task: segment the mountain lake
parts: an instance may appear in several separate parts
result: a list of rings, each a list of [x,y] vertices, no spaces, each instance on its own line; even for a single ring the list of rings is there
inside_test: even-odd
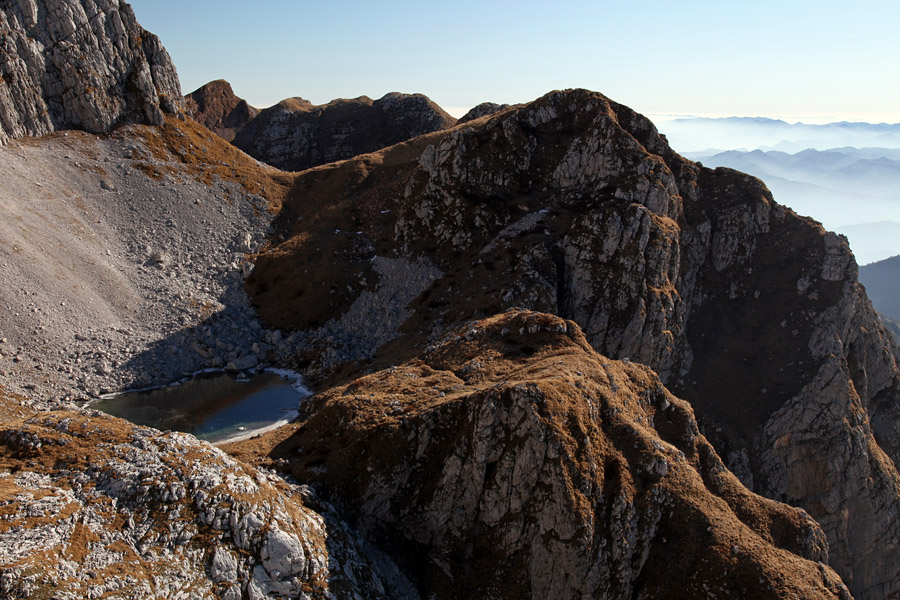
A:
[[[139,425],[194,434],[197,438],[214,443],[245,438],[282,423],[288,422],[295,417],[301,400],[311,394],[302,384],[299,375],[286,371],[265,371],[248,377],[219,372],[201,372],[169,386],[106,395],[91,403],[90,407]]]

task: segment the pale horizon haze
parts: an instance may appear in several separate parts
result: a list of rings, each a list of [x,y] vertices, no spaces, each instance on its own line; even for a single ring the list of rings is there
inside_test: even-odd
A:
[[[717,116],[760,116],[805,122],[852,121],[900,123],[900,36],[896,35],[900,3],[881,1],[854,3],[761,1],[756,3],[586,2],[457,2],[451,5],[403,1],[387,3],[262,1],[252,6],[231,0],[213,1],[132,0],[132,5],[140,25],[159,36],[176,64],[185,94],[215,79],[228,79],[237,95],[260,108],[289,97],[301,96],[317,104],[364,95],[376,98],[393,91],[424,94],[456,116],[480,102],[517,103],[530,101],[552,90],[580,87],[598,91],[653,118],[678,115]]]

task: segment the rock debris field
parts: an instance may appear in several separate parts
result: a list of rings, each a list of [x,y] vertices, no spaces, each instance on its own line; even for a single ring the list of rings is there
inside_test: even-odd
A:
[[[255,320],[242,283],[252,264],[246,258],[263,244],[272,218],[262,197],[249,193],[235,183],[213,178],[209,185],[183,173],[184,165],[159,159],[133,126],[105,138],[74,132],[58,133],[37,142],[25,139],[0,148],[0,179],[5,183],[0,198],[0,336],[0,372],[8,391],[34,398],[38,408],[55,408],[117,389],[164,384],[203,368],[247,369],[259,365],[282,342],[280,332],[267,331]]]

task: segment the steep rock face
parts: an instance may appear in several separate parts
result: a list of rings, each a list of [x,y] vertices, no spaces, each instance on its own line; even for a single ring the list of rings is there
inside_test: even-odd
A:
[[[412,302],[403,301],[406,320],[393,327],[393,339],[375,353],[376,364],[394,364],[398,355],[412,356],[451,325],[517,305],[552,313],[577,321],[593,348],[615,358],[630,358],[652,367],[666,384],[696,408],[702,424],[735,472],[753,489],[806,508],[824,527],[833,547],[831,561],[859,598],[882,598],[900,590],[900,529],[894,516],[900,512],[898,371],[892,345],[856,278],[856,266],[844,240],[776,203],[760,180],[727,169],[707,170],[676,155],[648,120],[598,94],[579,90],[550,94],[528,105],[401,144],[381,152],[300,174],[278,223],[281,244],[259,259],[248,286],[263,317],[274,325],[301,330],[294,338],[320,347],[299,366],[328,371],[341,362],[368,358],[354,353],[362,324],[333,316],[350,314],[366,294],[384,295],[378,313],[397,311],[396,293],[372,266],[376,257],[430,266],[434,279]]]
[[[11,0],[0,5],[0,48],[0,142],[28,135],[43,135],[59,129],[83,129],[93,133],[106,132],[123,121],[162,125],[164,112],[178,112],[183,104],[177,74],[168,54],[157,38],[139,26],[129,5],[119,0]]]
[[[0,594],[4,598],[60,597],[71,598],[217,598],[228,599],[277,597],[304,598],[363,597],[409,598],[387,558],[374,564],[359,541],[308,489],[292,486],[231,459],[218,450],[189,436],[132,426],[123,421],[98,414],[48,413],[27,420],[11,421],[0,426],[0,509],[5,517],[0,525]]]
[[[239,130],[245,126],[259,114],[259,110],[251,106],[244,100],[235,95],[230,84],[224,80],[217,80],[207,84],[185,96],[186,108],[194,119],[228,141],[232,141]]]
[[[698,429],[689,405],[671,395],[647,367],[607,359],[594,352],[575,323],[549,315],[516,310],[469,325],[432,348],[420,359],[370,375],[321,395],[314,413],[278,451],[292,458],[296,477],[312,482],[353,518],[367,538],[378,540],[414,579],[423,598],[674,598],[697,597],[787,598],[850,598],[839,578],[819,561],[828,560],[824,535],[808,514],[749,493],[727,469]]]
[[[457,121],[423,95],[392,93],[374,101],[366,97],[349,100],[336,100],[326,105],[316,106],[301,98],[291,98],[265,110],[236,134],[233,143],[255,158],[282,169],[296,171],[374,151],[423,134],[447,128]]]

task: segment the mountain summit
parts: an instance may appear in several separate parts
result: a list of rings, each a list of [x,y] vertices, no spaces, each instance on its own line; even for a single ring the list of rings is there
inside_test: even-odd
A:
[[[251,106],[243,99],[237,97],[234,93],[230,84],[224,80],[217,80],[207,84],[185,96],[187,109],[194,119],[228,141],[232,141],[238,131],[250,122],[259,114],[259,110]]]
[[[374,151],[423,134],[447,128],[457,121],[422,94],[390,93],[375,101],[365,96],[353,99],[338,99],[324,105],[315,105],[301,98],[289,98],[263,111],[235,134],[234,145],[260,160],[282,169],[296,171]]]
[[[516,306],[558,315],[578,323],[591,345],[603,355],[648,364],[673,392],[692,403],[704,430],[744,483],[764,495],[804,507],[824,526],[831,546],[831,563],[861,598],[882,598],[900,578],[900,556],[892,541],[900,532],[884,506],[900,507],[900,483],[895,466],[900,458],[896,412],[900,378],[892,343],[857,280],[856,266],[845,240],[776,203],[761,181],[729,169],[706,169],[675,154],[647,119],[595,92],[572,90],[551,93],[531,103],[367,155],[299,174],[290,199],[275,223],[282,241],[260,256],[248,286],[262,316],[277,327],[301,330],[310,373],[344,372],[355,364],[391,365],[401,356],[414,357],[451,327]]]

